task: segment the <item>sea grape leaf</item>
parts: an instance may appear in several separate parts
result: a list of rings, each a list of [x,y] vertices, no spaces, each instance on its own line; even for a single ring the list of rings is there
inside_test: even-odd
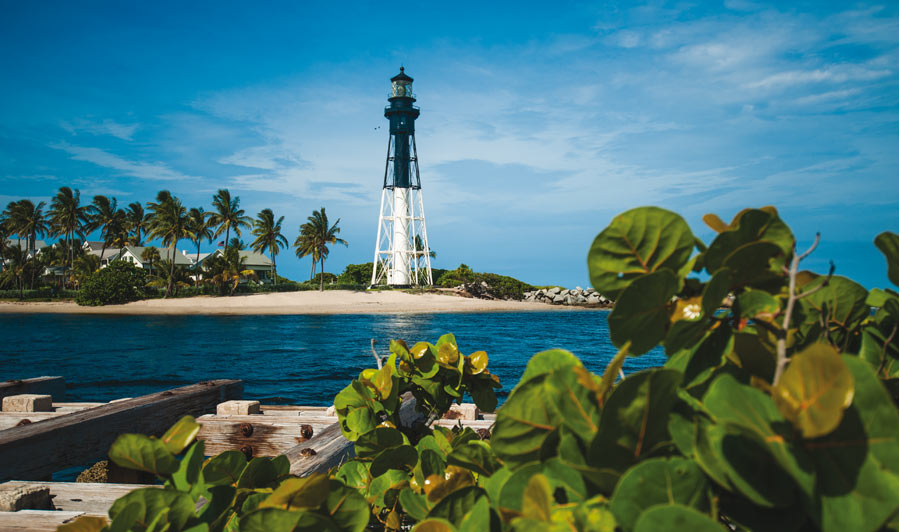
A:
[[[734,313],[741,318],[746,319],[764,319],[771,322],[773,316],[781,309],[780,304],[776,298],[767,292],[755,289],[750,289],[736,296],[734,306]]]
[[[521,466],[512,473],[503,484],[495,501],[495,505],[502,514],[508,516],[521,514],[523,509],[522,504],[525,490],[531,477],[541,472],[542,468],[541,464],[537,462],[531,462]]]
[[[102,516],[90,516],[82,515],[72,522],[60,525],[56,528],[58,532],[100,532],[107,526],[108,522],[106,518]]]
[[[436,503],[455,491],[471,486],[475,485],[475,479],[471,472],[464,468],[450,465],[443,474],[432,475],[426,478],[424,489],[428,502],[432,503]]]
[[[693,532],[725,532],[725,528],[708,516],[690,507],[677,504],[659,505],[650,508],[641,514],[634,528],[634,532],[647,532],[686,530]]]
[[[125,468],[148,472],[160,476],[168,476],[178,470],[179,462],[162,441],[154,438],[139,434],[120,434],[109,449],[109,457],[118,465]]]
[[[250,460],[238,479],[237,488],[244,488],[251,489],[273,487],[272,485],[278,477],[278,471],[270,458],[266,457],[258,457]]]
[[[783,508],[768,508],[756,505],[741,497],[725,496],[720,499],[719,504],[720,512],[728,516],[729,521],[736,523],[741,526],[743,530],[763,530],[767,532],[796,532],[808,522],[808,517],[802,507],[798,506]]]
[[[666,268],[636,277],[623,291],[615,307],[608,317],[611,341],[617,347],[621,347],[627,342],[631,342],[630,354],[637,355],[645,353],[654,347],[664,339],[670,322],[668,306],[677,289],[678,281],[674,273]]]
[[[115,517],[110,524],[108,532],[128,532],[137,521],[145,515],[146,511],[144,504],[140,499],[135,499],[123,507]]]
[[[484,351],[476,351],[468,356],[466,359],[466,373],[472,375],[478,375],[486,370],[489,360],[487,353]]]
[[[398,499],[404,511],[418,522],[426,519],[429,509],[425,495],[414,492],[412,489],[407,487],[401,491]]]
[[[175,488],[182,491],[191,491],[192,487],[200,481],[200,474],[203,463],[205,442],[200,440],[192,444],[179,464],[178,470],[172,474],[172,482]]]
[[[202,471],[204,480],[207,484],[213,485],[232,484],[236,484],[242,472],[247,464],[246,458],[242,452],[234,450],[223,452],[209,460],[204,466]]]
[[[555,494],[560,487],[564,491],[568,502],[579,502],[584,501],[587,497],[587,488],[585,484],[584,479],[579,472],[565,464],[560,458],[555,457],[542,462],[542,471],[549,481]]]
[[[735,333],[733,351],[737,357],[742,368],[749,373],[767,382],[771,382],[774,375],[776,357],[774,347],[768,344],[759,336],[755,328],[746,328],[742,331]]]
[[[574,366],[581,366],[582,363],[575,355],[568,351],[560,349],[553,349],[537,353],[532,356],[527,365],[516,387],[513,391],[520,385],[539,375],[545,374],[561,368],[566,368]]]
[[[469,486],[454,491],[445,496],[429,511],[428,518],[438,518],[445,519],[458,527],[465,516],[475,504],[478,499],[485,496],[484,490],[476,486]]]
[[[821,526],[826,530],[876,530],[897,510],[898,496],[898,441],[897,408],[878,379],[865,363],[853,355],[841,355],[856,382],[853,403],[846,411],[838,428],[826,436],[804,443],[815,465],[816,475],[816,491],[820,498]]]
[[[367,488],[369,481],[369,477],[368,470],[365,463],[356,460],[352,460],[340,466],[335,477],[348,486],[363,491]]]
[[[371,512],[367,502],[358,490],[346,486],[338,480],[330,480],[328,495],[325,502],[325,507],[332,519],[338,526],[342,532],[363,532],[368,524]]]
[[[531,476],[527,483],[523,493],[523,498],[521,506],[523,517],[540,521],[549,522],[551,518],[552,507],[554,502],[549,483],[546,477],[539,473]]]
[[[260,504],[260,508],[280,508],[286,510],[317,508],[326,500],[329,490],[329,480],[327,475],[319,473],[315,473],[303,478],[289,478],[282,482],[267,499]]]
[[[489,476],[500,468],[500,464],[494,456],[491,450],[490,445],[483,441],[476,440],[454,447],[453,451],[447,456],[447,463],[468,469],[480,475]]]
[[[611,360],[605,369],[596,393],[598,405],[602,407],[614,385],[619,373],[623,366],[630,348],[630,342],[626,342],[619,350],[615,356]]]
[[[708,272],[712,274],[728,264],[729,258],[735,255],[739,249],[749,244],[763,242],[775,244],[785,258],[792,252],[794,244],[794,238],[789,228],[774,212],[761,209],[750,209],[740,212],[736,220],[737,224],[733,221],[731,228],[718,234],[704,254],[704,263]],[[764,250],[760,249],[752,254],[745,251],[739,252],[745,259],[753,257]],[[740,266],[737,260],[733,260],[731,266]],[[751,270],[742,269],[743,276]],[[734,278],[733,283],[741,282],[738,278]],[[769,258],[778,252],[773,252],[765,260]]]
[[[707,491],[709,487],[705,474],[691,459],[675,458],[656,458],[643,461],[626,471],[617,485],[610,501],[610,508],[620,526],[626,531],[630,531],[635,525],[641,513],[649,507],[659,504],[682,504],[696,509],[702,512],[707,512],[710,506]]]
[[[413,528],[411,532],[457,532],[457,528],[451,523],[445,519],[434,518],[430,518],[423,521],[421,521]]]
[[[292,511],[276,508],[258,508],[240,518],[239,523],[240,532],[340,532],[338,526],[328,517],[308,511]]]
[[[600,411],[597,399],[598,386],[594,379],[594,375],[582,366],[576,366],[566,370],[553,371],[545,381],[546,396],[550,405],[555,411],[558,418],[585,441],[590,441],[597,430],[600,415]]]
[[[355,451],[357,456],[365,458],[374,456],[386,449],[410,443],[407,438],[401,431],[394,428],[386,427],[378,427],[360,436],[355,443]]]
[[[171,453],[176,455],[180,453],[192,442],[199,432],[200,426],[192,416],[186,415],[172,426],[166,432],[160,439]]]
[[[235,502],[235,497],[237,490],[234,486],[228,485],[220,485],[207,488],[208,494],[204,496],[208,498],[208,502],[199,513],[199,519],[203,522],[214,525],[220,519],[230,510]],[[256,493],[246,498],[242,507],[242,511],[247,512],[257,507],[259,502],[265,498],[268,494]]]
[[[682,377],[678,371],[660,368],[636,372],[620,383],[611,395],[601,413],[599,429],[590,446],[587,460],[591,467],[603,471],[602,478],[591,478],[605,494],[611,493],[620,475],[634,463],[656,451],[670,441],[667,426],[668,414],[677,399],[676,391]]]
[[[814,477],[812,473],[812,464],[808,456],[799,448],[793,442],[791,425],[783,417],[770,397],[761,391],[738,382],[732,375],[725,373],[715,378],[703,398],[703,404],[717,423],[723,423],[754,439],[761,444],[808,498],[812,497]]]
[[[137,503],[143,510],[136,519],[142,523],[149,523],[163,514],[162,519],[171,525],[173,530],[180,530],[194,514],[194,502],[188,494],[179,491],[153,488],[141,488],[128,493],[115,501],[109,510],[109,515],[113,520],[133,503]]]
[[[712,316],[721,306],[723,301],[730,291],[731,281],[731,272],[726,268],[721,268],[713,274],[703,290],[701,308],[704,316]]]
[[[379,476],[388,470],[392,469],[401,470],[410,470],[415,467],[418,460],[418,454],[415,448],[410,445],[398,445],[384,450],[376,456],[370,468],[370,474],[374,477]]]
[[[637,277],[664,269],[677,273],[687,264],[694,247],[694,238],[689,226],[678,214],[656,207],[640,207],[619,214],[595,239],[588,253],[588,267],[592,284],[601,295],[613,300],[618,300],[624,289]]]
[[[790,358],[790,363],[777,384],[772,387],[772,397],[781,414],[800,430],[804,438],[815,438],[829,433],[839,425],[844,411],[852,402],[854,390],[854,382],[851,373],[834,348],[827,344],[815,343]]]
[[[833,276],[828,282],[827,286],[799,300],[801,306],[803,310],[804,320],[801,330],[808,331],[811,326],[816,326],[821,322],[825,323],[829,331],[829,340],[836,345],[844,345],[851,330],[869,315],[870,307],[865,303],[869,293],[865,288],[850,279],[839,276]]]
[[[898,285],[898,234],[885,231],[875,238],[875,244],[882,252],[887,260],[888,270],[888,278],[893,284]]]
[[[713,375],[714,371],[725,363],[725,357],[731,352],[733,345],[733,339],[732,330],[727,327],[718,327],[706,333],[703,338],[686,349],[681,350],[671,355],[664,367],[677,370],[683,374],[683,387],[690,388],[700,385],[708,380]]]
[[[480,497],[468,513],[464,516],[459,525],[460,532],[487,532],[491,530],[491,508],[487,497]]]
[[[550,406],[544,383],[549,375],[543,374],[533,378],[517,387],[498,411],[495,425],[491,439],[491,446],[498,457],[511,466],[531,461],[537,459],[544,440],[562,421]]]

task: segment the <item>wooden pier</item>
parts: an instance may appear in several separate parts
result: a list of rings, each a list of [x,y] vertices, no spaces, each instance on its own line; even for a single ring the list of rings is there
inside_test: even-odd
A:
[[[291,463],[290,473],[301,476],[325,471],[353,456],[353,444],[343,437],[332,409],[327,407],[267,405],[241,400],[244,385],[238,380],[208,381],[134,398],[121,399],[107,403],[65,403],[63,380],[57,376],[0,383],[0,397],[3,407],[0,417],[0,531],[49,531],[82,515],[105,515],[115,500],[132,490],[147,486],[142,484],[52,482],[52,473],[68,468],[88,466],[95,461],[104,459],[111,444],[120,433],[136,433],[160,435],[182,416],[193,415],[201,426],[198,438],[205,441],[206,454],[212,456],[228,450],[239,450],[248,457],[285,455]],[[494,415],[478,415],[473,405],[460,405],[456,419],[437,420],[436,425],[451,427],[460,424],[476,429],[490,429]],[[405,423],[415,417],[415,399],[410,396],[404,398],[400,414]]]

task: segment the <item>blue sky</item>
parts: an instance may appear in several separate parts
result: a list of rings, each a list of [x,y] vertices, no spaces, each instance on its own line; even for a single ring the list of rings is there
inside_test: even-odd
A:
[[[251,216],[267,207],[284,216],[290,241],[312,210],[324,206],[332,220],[339,217],[348,248],[334,248],[325,268],[331,271],[372,259],[387,137],[383,111],[391,78],[402,64],[412,76],[422,113],[417,122],[417,140],[430,242],[439,255],[435,267],[453,268],[462,261],[477,270],[508,274],[536,284],[588,285],[585,256],[593,238],[616,213],[641,205],[658,205],[681,213],[704,241],[714,236],[700,219],[708,211],[727,219],[743,207],[775,204],[804,246],[820,231],[823,243],[806,265],[822,272],[833,259],[838,271],[870,287],[887,285],[885,261],[871,243],[877,233],[898,228],[898,18],[896,3],[799,2],[766,4],[733,0],[722,3],[671,3],[467,2],[415,4],[274,2],[1,2],[0,12],[0,204],[24,197],[47,201],[61,185],[78,187],[86,199],[97,193],[116,196],[121,204],[151,199],[159,189],[168,188],[189,206],[208,206],[216,188],[228,187]],[[287,249],[279,257],[279,272],[302,280],[310,269]]]

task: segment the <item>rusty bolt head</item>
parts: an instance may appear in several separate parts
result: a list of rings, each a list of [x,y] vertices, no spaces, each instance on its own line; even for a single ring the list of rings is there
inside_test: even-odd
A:
[[[312,426],[308,424],[302,424],[300,427],[300,433],[302,437],[308,439],[312,437],[314,432]]]
[[[485,428],[481,428],[476,431],[478,435],[481,440],[489,440],[491,436],[491,434],[490,430]]]
[[[27,425],[32,423],[31,420],[27,419],[21,419],[16,425],[17,427]]]
[[[250,437],[253,433],[253,426],[249,423],[241,423],[239,429],[241,433],[244,437]]]
[[[247,445],[241,447],[240,450],[244,455],[247,460],[249,460],[253,458],[253,450],[252,446]]]
[[[301,456],[307,457],[311,457],[316,455],[317,454],[315,450],[311,448],[305,448],[300,451]]]

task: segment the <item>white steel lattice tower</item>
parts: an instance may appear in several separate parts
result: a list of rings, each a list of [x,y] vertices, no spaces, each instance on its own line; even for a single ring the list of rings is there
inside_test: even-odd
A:
[[[371,282],[372,287],[381,284],[400,287],[433,284],[430,257],[415,140],[414,127],[416,119],[419,115],[419,108],[412,104],[416,101],[412,89],[412,78],[405,74],[402,66],[398,75],[392,78],[392,90],[388,99],[390,103],[383,113],[390,123],[390,130]]]

